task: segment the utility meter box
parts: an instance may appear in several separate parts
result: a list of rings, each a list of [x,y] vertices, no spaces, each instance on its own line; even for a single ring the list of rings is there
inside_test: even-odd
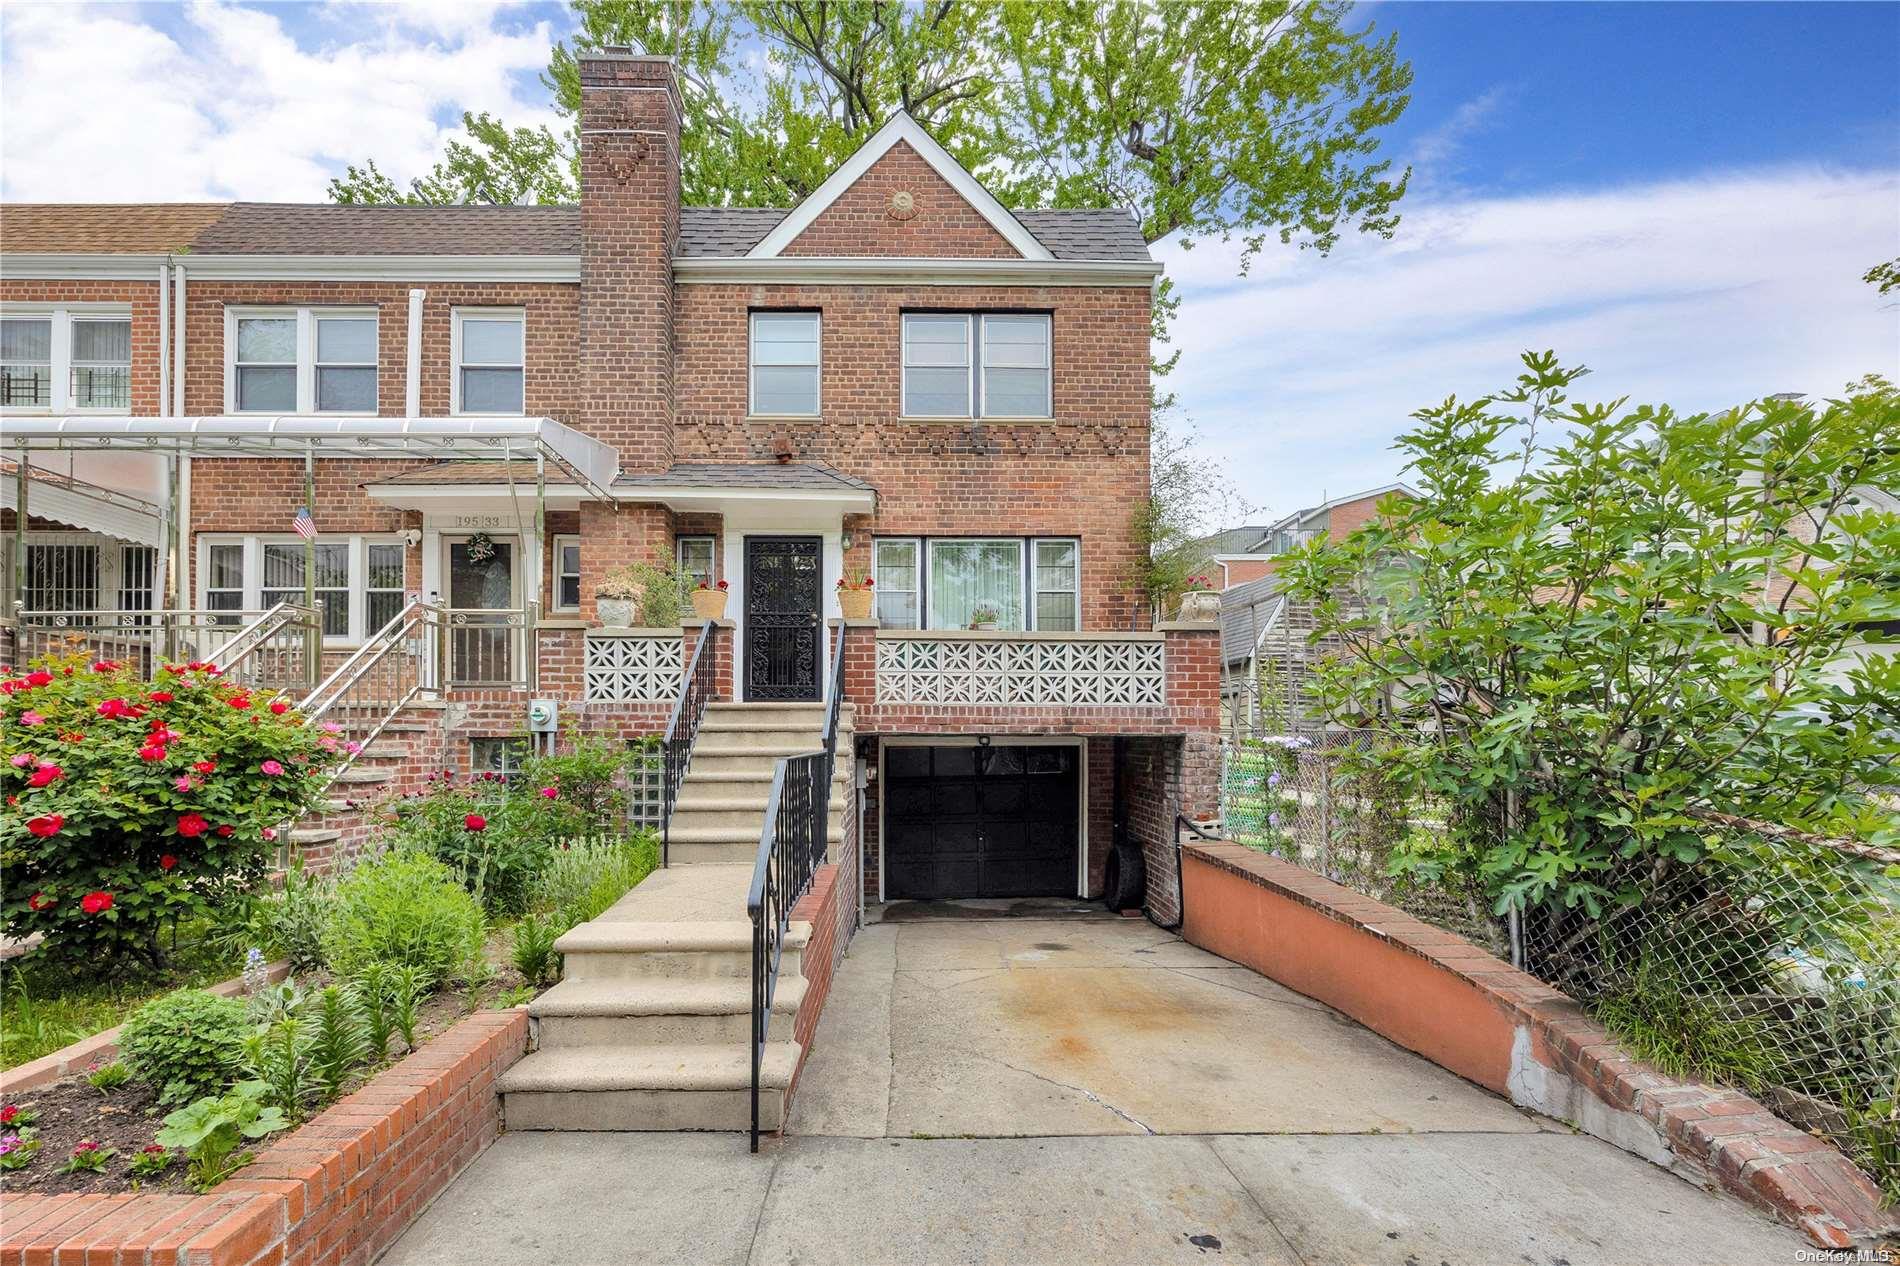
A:
[[[530,702],[528,710],[528,723],[530,732],[537,734],[550,734],[556,731],[558,720],[558,708],[557,701],[552,699],[535,699]]]

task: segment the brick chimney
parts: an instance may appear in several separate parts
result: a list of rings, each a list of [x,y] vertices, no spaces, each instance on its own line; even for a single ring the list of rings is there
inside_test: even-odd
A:
[[[681,97],[671,59],[612,48],[580,56],[581,106],[581,428],[617,448],[623,472],[648,473],[664,470],[673,460],[673,324],[675,307],[671,265],[679,233]]]

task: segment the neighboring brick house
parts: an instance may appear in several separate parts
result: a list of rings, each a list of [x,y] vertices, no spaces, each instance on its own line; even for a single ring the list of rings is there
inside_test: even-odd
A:
[[[678,88],[667,60],[609,52],[583,59],[579,207],[8,206],[0,210],[1,351],[6,507],[30,497],[24,535],[6,510],[8,608],[253,610],[304,592],[306,555],[291,522],[312,478],[326,647],[339,660],[417,597],[464,613],[472,652],[444,670],[449,762],[468,768],[509,762],[533,696],[557,703],[561,730],[652,736],[667,724],[698,632],[602,629],[594,589],[610,565],[649,559],[731,587],[727,622],[713,636],[721,697],[754,702],[823,699],[834,639],[845,635],[844,694],[854,709],[858,802],[846,810],[868,897],[1095,895],[1116,834],[1146,851],[1154,917],[1175,920],[1174,816],[1214,808],[1220,639],[1211,626],[1154,626],[1133,583],[1132,507],[1149,487],[1149,314],[1158,267],[1125,212],[1007,210],[906,114],[893,119],[793,210],[680,206]],[[873,620],[843,621],[835,586],[858,572],[875,577]]]
[[[1249,525],[1220,532],[1199,542],[1207,555],[1210,580],[1223,590],[1271,576],[1277,568],[1277,556],[1322,535],[1337,541],[1376,516],[1378,503],[1392,494],[1414,499],[1417,494],[1403,483],[1395,483],[1334,499],[1293,513],[1276,522],[1263,525]]]

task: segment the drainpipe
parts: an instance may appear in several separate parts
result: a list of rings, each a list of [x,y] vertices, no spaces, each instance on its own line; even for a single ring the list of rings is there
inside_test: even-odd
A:
[[[406,351],[405,417],[415,418],[420,416],[420,384],[423,307],[426,290],[412,288],[408,293],[409,300]]]
[[[171,380],[170,351],[170,295],[169,268],[162,262],[158,267],[158,342],[159,380],[158,416],[164,417],[170,413],[170,384]]]
[[[166,554],[166,607],[179,610],[180,576],[182,565],[182,537],[180,491],[186,477],[180,469],[188,465],[188,458],[176,457],[171,462],[167,492],[169,529],[163,549]],[[170,385],[172,393],[171,416],[185,417],[187,298],[185,265],[174,262],[172,269],[175,291],[172,304],[172,353],[174,362]]]
[[[172,315],[174,323],[172,344],[175,361],[175,372],[172,376],[172,415],[181,417],[185,416],[186,315],[186,270],[183,264],[173,264],[175,294]]]
[[[27,572],[26,526],[29,513],[28,449],[23,442],[16,451],[16,495],[15,526],[12,543],[13,562],[12,575],[12,603],[7,614],[14,617],[24,605],[24,584]],[[15,654],[23,648],[20,625],[15,625]],[[16,662],[24,659],[24,655],[17,655]]]

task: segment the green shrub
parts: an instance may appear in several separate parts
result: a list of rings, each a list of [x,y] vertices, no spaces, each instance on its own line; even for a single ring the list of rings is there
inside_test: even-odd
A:
[[[161,962],[160,928],[205,913],[260,883],[277,850],[265,833],[300,816],[321,786],[320,774],[341,758],[340,743],[288,707],[276,713],[266,700],[221,679],[209,665],[169,666],[151,683],[132,666],[61,658],[7,680],[0,694],[0,786],[12,807],[0,819],[0,934],[16,938],[44,935],[43,955],[91,965],[132,956]]]
[[[602,914],[658,866],[658,838],[652,831],[643,831],[623,840],[579,842],[554,851],[530,898],[530,908],[539,913],[555,916],[563,931]]]
[[[557,972],[559,956],[555,953],[554,944],[562,932],[553,916],[526,915],[516,924],[513,931],[512,961],[529,985],[539,985]]]
[[[156,1141],[166,1148],[183,1150],[190,1160],[189,1181],[198,1192],[206,1192],[250,1161],[250,1154],[237,1152],[244,1140],[261,1138],[290,1124],[278,1107],[267,1103],[267,1089],[261,1082],[245,1081],[221,1096],[202,1098],[166,1117]]]
[[[506,914],[521,910],[536,875],[547,860],[550,839],[532,820],[532,812],[514,806],[505,783],[485,775],[460,786],[447,773],[433,776],[429,790],[411,795],[397,804],[393,838],[396,846],[431,856],[451,868],[462,885],[491,913]]]
[[[329,985],[317,997],[318,1007],[316,1028],[311,1054],[312,1068],[322,1088],[324,1102],[332,1101],[340,1095],[342,1087],[351,1072],[370,1058],[370,1045],[355,991],[336,985]]]
[[[433,983],[461,977],[480,953],[485,927],[481,909],[446,864],[421,854],[397,850],[359,864],[339,885],[321,938],[325,960],[339,977],[354,978],[375,962],[417,967]]]
[[[222,1091],[242,1067],[243,1043],[250,1030],[247,1007],[242,1000],[219,997],[202,990],[180,990],[144,1004],[124,1025],[118,1042],[122,1055],[142,1079],[157,1088],[159,1103],[181,1103]]]

